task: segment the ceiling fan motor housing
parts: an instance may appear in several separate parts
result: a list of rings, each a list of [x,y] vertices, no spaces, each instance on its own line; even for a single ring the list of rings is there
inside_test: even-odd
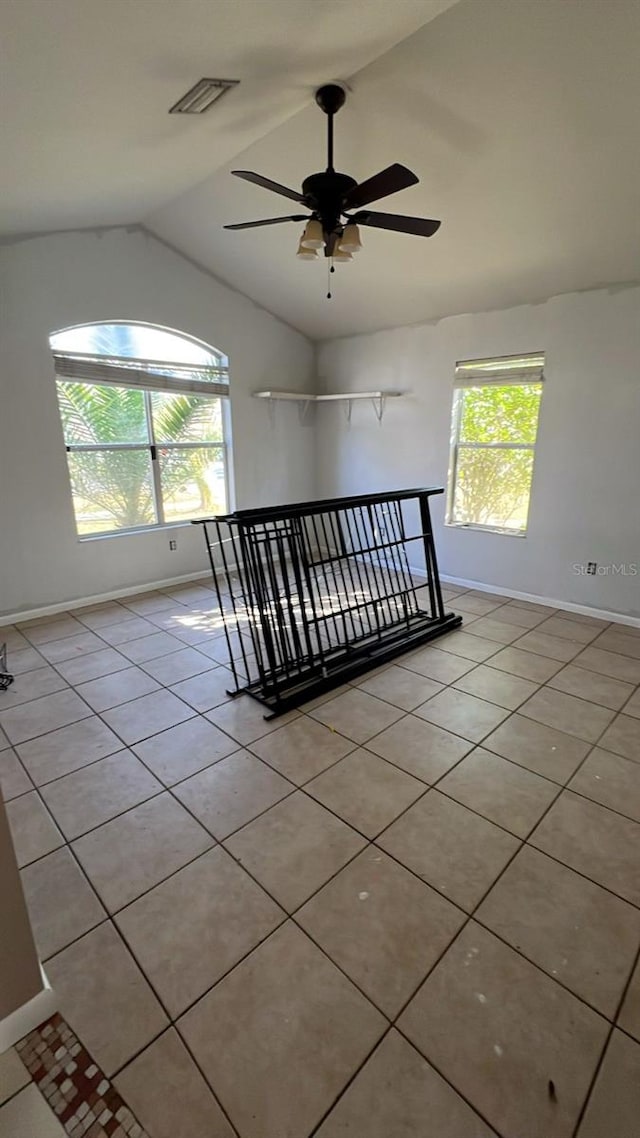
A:
[[[357,185],[355,179],[347,175],[330,170],[309,175],[302,183],[302,190],[306,205],[318,216],[322,223],[325,234],[332,233],[340,224],[340,217],[342,213],[344,199],[348,191]]]

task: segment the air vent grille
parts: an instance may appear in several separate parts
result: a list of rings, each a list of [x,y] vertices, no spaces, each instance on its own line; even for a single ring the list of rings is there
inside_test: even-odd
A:
[[[238,85],[241,80],[233,79],[222,79],[202,78],[170,108],[169,114],[201,114],[207,111],[230,89]]]

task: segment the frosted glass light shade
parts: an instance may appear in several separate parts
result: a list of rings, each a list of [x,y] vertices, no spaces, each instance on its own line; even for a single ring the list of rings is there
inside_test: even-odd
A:
[[[339,243],[340,250],[347,253],[351,253],[358,252],[362,247],[358,226],[354,223],[350,223],[345,226],[342,238]]]
[[[311,218],[307,224],[301,240],[301,244],[304,248],[311,249],[316,249],[321,248],[324,244],[324,238],[322,226],[319,220]]]
[[[352,254],[336,244],[332,256],[334,261],[340,263],[346,263],[353,260]]]
[[[296,256],[300,259],[309,261],[317,259],[318,254],[315,248],[309,248],[304,246],[301,239],[298,247]]]

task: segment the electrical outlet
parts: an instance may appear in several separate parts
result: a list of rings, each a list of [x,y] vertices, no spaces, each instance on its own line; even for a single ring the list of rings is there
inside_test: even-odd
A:
[[[169,547],[171,551],[176,551],[177,549],[177,540],[173,539],[169,540]]]
[[[593,562],[587,562],[587,574],[592,575],[596,575],[597,563]]]

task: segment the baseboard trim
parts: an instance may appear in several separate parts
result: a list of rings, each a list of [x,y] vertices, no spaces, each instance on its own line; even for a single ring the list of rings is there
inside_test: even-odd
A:
[[[141,585],[131,585],[104,593],[12,613],[0,614],[0,624],[7,625],[106,602],[137,593],[149,592],[175,585],[206,579],[208,575],[206,569]],[[640,618],[628,615],[511,589],[505,587],[452,576],[440,573],[441,582],[488,593],[498,593],[513,599],[522,600],[629,626],[640,629]],[[424,571],[410,566],[411,573],[416,576],[426,578]]]
[[[50,987],[45,973],[41,966],[43,987],[33,998],[0,1021],[0,1053],[4,1052],[54,1014],[58,1009],[58,1003],[54,990]]]
[[[571,612],[633,627],[640,628],[640,618],[556,599],[514,590],[496,585],[490,585],[480,582],[441,574],[441,581],[464,588],[489,593],[497,593],[515,599],[543,605],[567,612]],[[416,572],[421,577],[424,573]]]
[[[40,617],[91,606],[134,594],[150,592],[176,585],[207,578],[208,574],[206,568],[199,571],[153,582],[142,585],[134,584],[107,592],[77,599],[71,599],[36,608],[12,613],[0,613],[0,624],[6,625],[22,621],[36,619]]]

